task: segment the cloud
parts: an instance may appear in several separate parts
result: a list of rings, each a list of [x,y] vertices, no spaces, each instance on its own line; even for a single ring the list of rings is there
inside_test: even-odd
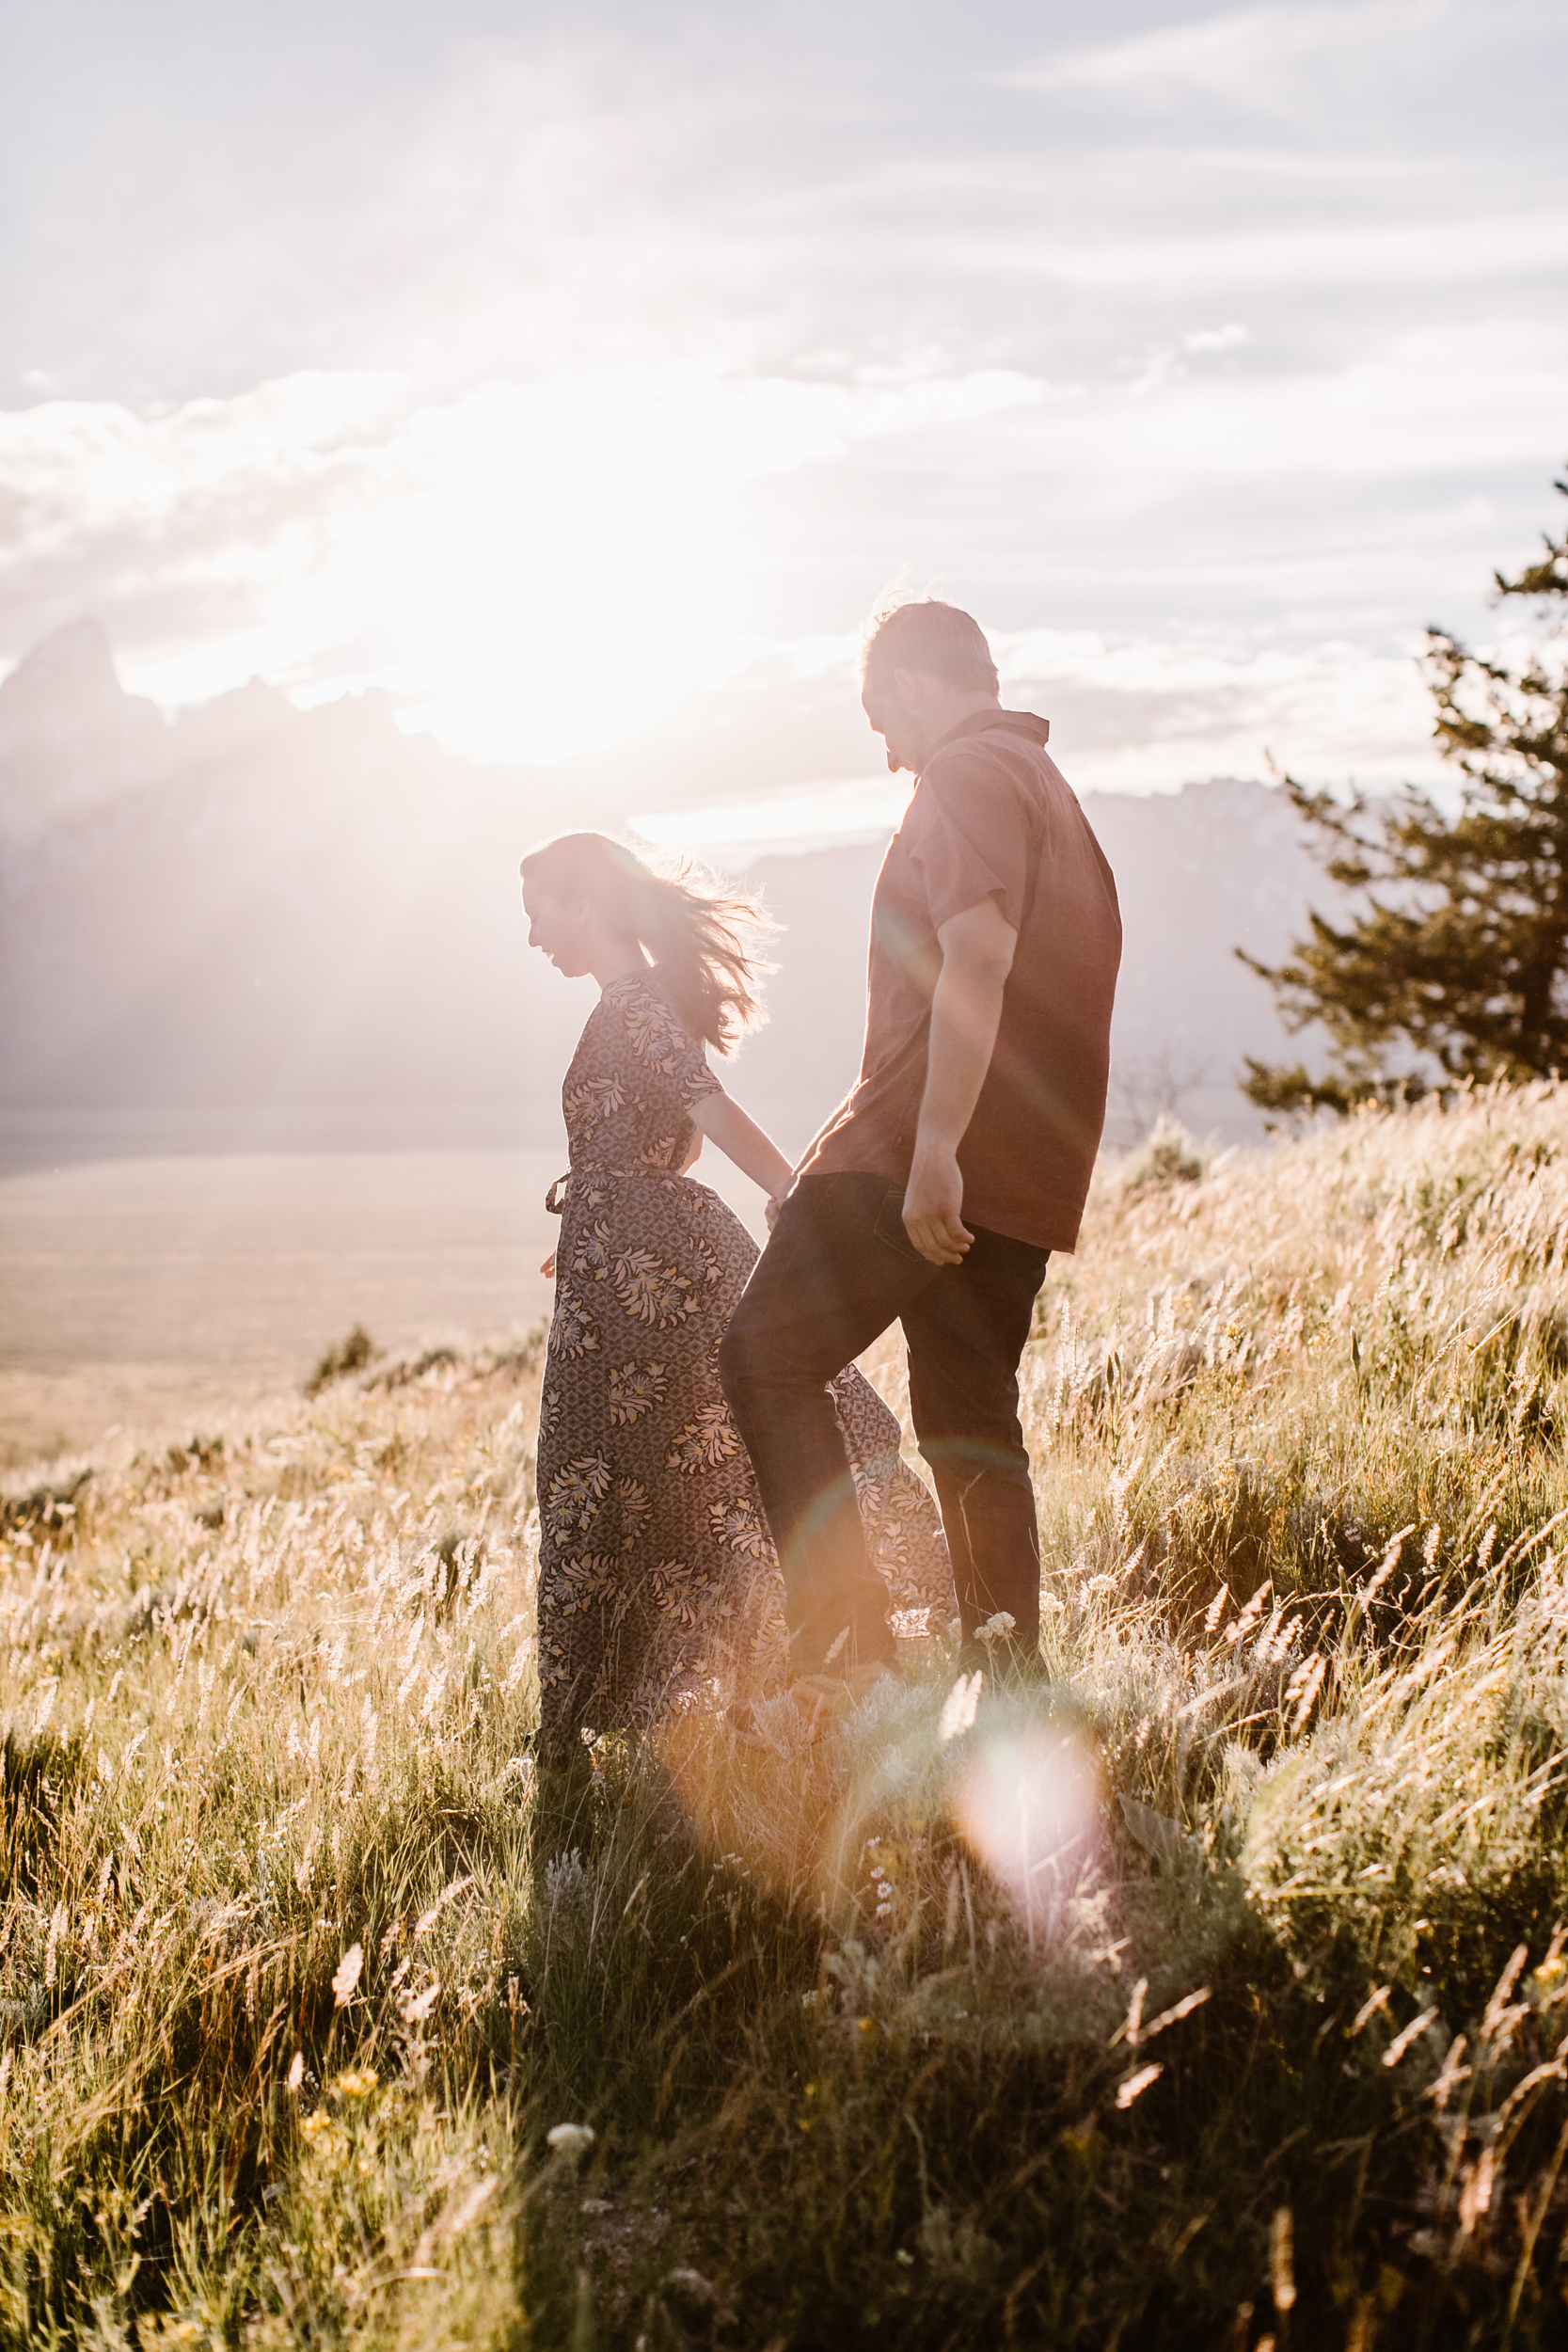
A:
[[[1093,632],[1027,631],[994,640],[1006,702],[1051,716],[1061,755],[1080,790],[1174,790],[1186,782],[1219,775],[1260,777],[1272,761],[1313,781],[1356,780],[1366,787],[1387,788],[1406,779],[1433,781],[1439,766],[1431,746],[1431,707],[1410,647],[1385,654],[1341,639],[1279,647],[1147,638],[1110,641]]]
[[[1429,0],[1361,0],[1354,7],[1270,6],[1228,12],[1061,54],[1014,69],[1003,78],[1015,87],[1046,92],[1082,90],[1126,103],[1139,98],[1177,108],[1197,98],[1222,101],[1227,106],[1304,122],[1316,101],[1303,85],[1308,68],[1338,69],[1348,54],[1361,58],[1384,44],[1405,44],[1426,39],[1451,10]]]
[[[1182,349],[1194,353],[1221,352],[1236,348],[1249,341],[1249,331],[1243,324],[1233,322],[1216,329],[1196,329],[1188,331],[1181,339]]]
[[[682,360],[714,350],[740,373],[849,372],[936,354],[948,373],[1001,363],[1060,381],[1093,378],[1119,348],[1189,326],[1192,303],[1266,332],[1255,297],[1267,295],[1303,342],[1335,333],[1346,290],[1374,289],[1388,321],[1442,285],[1560,269],[1562,247],[1549,104],[1561,13],[1508,0],[1484,12],[1377,0],[1365,7],[1254,7],[1141,30],[1142,6],[1101,11],[1104,38],[1007,69],[1039,15],[1012,6],[963,19],[928,12],[919,37],[890,47],[842,10],[697,11],[682,19],[593,6],[544,31],[525,11],[504,37],[479,0],[457,0],[355,62],[333,12],[285,9],[179,42],[102,8],[90,43],[41,19],[35,49],[54,69],[14,92],[10,168],[24,194],[1,263],[13,375],[125,397],[245,388],[304,370],[393,370],[442,399],[477,384]],[[1095,302],[1041,302],[1041,285],[1096,294]]]
[[[372,684],[396,695],[405,722],[479,755],[550,759],[718,722],[722,711],[811,704],[825,675],[848,676],[854,620],[901,561],[919,585],[934,580],[1013,641],[1081,650],[1035,673],[1068,689],[1077,745],[1108,779],[1258,768],[1266,742],[1307,742],[1319,766],[1378,768],[1419,746],[1400,669],[1412,631],[1438,612],[1464,622],[1489,563],[1506,555],[1485,499],[1431,517],[1432,484],[1551,464],[1568,335],[1560,324],[1513,333],[1506,402],[1497,398],[1496,343],[1457,325],[1390,336],[1328,373],[1286,364],[1239,323],[1190,326],[1117,382],[1056,386],[1018,370],[867,366],[838,381],[742,373],[715,358],[488,386],[438,401],[392,371],[306,372],[232,397],[137,413],[119,403],[52,402],[0,417],[0,647],[15,657],[50,627],[92,611],[107,622],[131,685],[169,706],[203,700],[256,674],[308,702]],[[1335,696],[1343,723],[1306,723],[1313,692]],[[846,739],[823,736],[818,755],[845,773]]]
[[[1052,749],[1075,788],[1084,791],[1164,792],[1216,776],[1262,777],[1273,760],[1307,779],[1388,789],[1406,780],[1437,782],[1439,767],[1430,742],[1431,709],[1412,651],[1379,656],[1341,640],[1276,649],[1145,637],[1110,641],[1094,631],[991,631],[1006,707],[1033,709],[1052,722]],[[723,866],[743,864],[762,853],[884,838],[902,818],[912,779],[872,772],[729,796],[633,808],[635,829],[660,847],[686,849]],[[851,696],[853,644],[846,639],[835,646],[840,692]]]
[[[341,12],[282,8],[180,43],[103,11],[100,40],[58,44],[53,82],[20,92],[11,167],[30,195],[1,262],[19,407],[0,415],[0,660],[87,610],[106,620],[131,684],[181,704],[260,674],[306,701],[373,681],[396,694],[405,720],[472,750],[562,755],[597,742],[662,760],[660,796],[723,803],[735,772],[772,787],[853,773],[864,743],[837,707],[857,617],[891,572],[938,582],[1005,635],[1045,630],[1101,649],[1052,682],[1080,755],[1125,777],[1256,762],[1260,741],[1310,742],[1327,761],[1380,760],[1409,722],[1403,646],[1429,617],[1474,630],[1490,565],[1528,550],[1561,454],[1568,227],[1549,132],[1561,13],[1521,0],[1481,13],[1405,0],[1213,10],[1175,24],[1143,0],[1088,19],[1013,5],[964,21],[935,10],[894,51],[850,12],[697,10],[674,24],[597,2],[550,28],[455,0],[358,61]],[[1345,724],[1308,729],[1314,693],[1338,700]]]
[[[410,724],[434,726],[450,743],[483,754],[549,758],[608,743],[658,716],[717,661],[736,632],[727,593],[744,553],[727,531],[726,503],[762,477],[834,469],[875,445],[979,429],[1002,414],[1039,405],[1044,388],[1003,370],[926,380],[874,372],[850,386],[736,378],[716,361],[649,371],[606,371],[562,382],[496,384],[446,403],[420,403],[396,375],[306,376],[142,418],[115,404],[49,404],[0,420],[0,501],[11,525],[0,568],[0,625],[12,639],[87,607],[109,615],[131,681],[166,703],[198,700],[257,673],[309,698],[373,683],[398,693]]]

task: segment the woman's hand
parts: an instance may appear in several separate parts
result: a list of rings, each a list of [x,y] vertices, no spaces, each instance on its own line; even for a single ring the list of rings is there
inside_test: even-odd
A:
[[[553,1279],[556,1271],[556,1253],[552,1251],[542,1263],[539,1270],[542,1276]]]
[[[768,1197],[765,1205],[765,1216],[768,1230],[770,1234],[775,1229],[779,1216],[787,1198],[790,1186],[786,1185],[778,1192]]]

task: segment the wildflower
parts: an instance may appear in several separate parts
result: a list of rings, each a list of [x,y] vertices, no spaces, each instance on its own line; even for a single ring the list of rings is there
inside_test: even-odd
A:
[[[1350,2028],[1350,2038],[1355,2038],[1377,2011],[1386,2005],[1392,1987],[1386,1984],[1375,1989],[1358,2011]]]
[[[1461,2062],[1466,2046],[1466,2037],[1461,2034],[1449,2044],[1439,2077],[1428,2093],[1440,2113],[1445,2109],[1449,2095],[1458,2085],[1470,2077],[1471,2070]]]
[[[374,2068],[367,2067],[362,2069],[346,2071],[339,2075],[334,2089],[343,2097],[356,2100],[368,2096],[377,2086],[378,2076]]]
[[[332,1988],[335,1997],[335,2007],[341,2007],[346,2004],[352,1996],[359,1980],[363,1963],[363,1947],[357,1940],[345,1952],[332,1979]]]
[[[286,2079],[287,2088],[292,2092],[298,2092],[303,2079],[304,2066],[303,2052],[296,2051],[290,2066]]]
[[[983,1671],[977,1670],[971,1675],[959,1675],[943,1705],[939,1722],[939,1739],[944,1744],[969,1730],[974,1723],[978,1701],[984,1678]]]
[[[1122,2080],[1117,2090],[1116,2104],[1120,2111],[1130,2107],[1139,2096],[1158,2079],[1164,2070],[1162,2064],[1152,2063],[1143,2067]]]
[[[404,2005],[401,2012],[405,2025],[420,2025],[427,2018],[439,1995],[441,1988],[439,1979],[433,1979],[430,1984],[418,1995]]]
[[[469,1873],[451,1883],[440,1892],[432,1906],[417,1920],[414,1932],[416,1937],[422,1936],[433,1926],[444,1908],[473,1883],[473,1874]]]
[[[1296,2301],[1296,2289],[1293,2274],[1293,2233],[1291,2208],[1282,2205],[1274,2213],[1270,2239],[1270,2262],[1271,2288],[1276,2311],[1282,2317],[1291,2311]]]
[[[562,2156],[574,2160],[585,2155],[594,2143],[595,2136],[593,2128],[581,2123],[562,2122],[551,2128],[546,2135],[546,2144]]]
[[[1491,2207],[1495,2184],[1495,2156],[1492,2149],[1486,2148],[1473,2167],[1466,2167],[1462,2175],[1459,2203],[1459,2217],[1462,2234],[1467,2237],[1474,2233],[1478,2223]]]
[[[53,1987],[56,1981],[57,1949],[59,1940],[69,1919],[66,1906],[62,1902],[54,1909],[46,1949],[44,1979],[46,1987]]]
[[[1411,2045],[1437,2017],[1437,2010],[1430,2007],[1418,2014],[1395,2038],[1384,2054],[1382,2062],[1386,2069],[1396,2066]]]
[[[1016,1620],[1006,1610],[996,1613],[984,1624],[977,1629],[978,1639],[989,1644],[996,1640],[1009,1638],[1016,1629]]]
[[[1299,1738],[1311,1712],[1326,1671],[1326,1661],[1321,1652],[1316,1652],[1297,1668],[1285,1692],[1285,1704],[1296,1703],[1291,1734]]]

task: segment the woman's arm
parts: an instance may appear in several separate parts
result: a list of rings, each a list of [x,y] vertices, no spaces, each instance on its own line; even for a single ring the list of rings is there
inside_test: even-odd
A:
[[[692,1107],[690,1115],[699,1130],[768,1195],[770,1203],[781,1202],[793,1178],[793,1167],[764,1131],[728,1094],[721,1090],[705,1094]]]

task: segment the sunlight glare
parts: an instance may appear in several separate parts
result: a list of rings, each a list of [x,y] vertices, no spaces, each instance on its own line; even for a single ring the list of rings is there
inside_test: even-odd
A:
[[[993,1727],[979,1738],[956,1791],[955,1812],[968,1843],[1012,1897],[1033,1937],[1053,1932],[1064,1903],[1072,1897],[1097,1855],[1101,1840],[1101,1800],[1098,1774],[1092,1757],[1075,1733],[1055,1725],[1027,1724],[1015,1728]]]
[[[380,613],[386,652],[377,679],[404,697],[403,722],[479,756],[521,755],[543,761],[606,744],[657,715],[691,675],[723,622],[727,563],[714,510],[716,483],[688,413],[668,401],[626,399],[625,386],[576,386],[570,406],[549,390],[494,389],[416,420],[405,453],[406,484],[343,547],[318,591],[344,609]]]

